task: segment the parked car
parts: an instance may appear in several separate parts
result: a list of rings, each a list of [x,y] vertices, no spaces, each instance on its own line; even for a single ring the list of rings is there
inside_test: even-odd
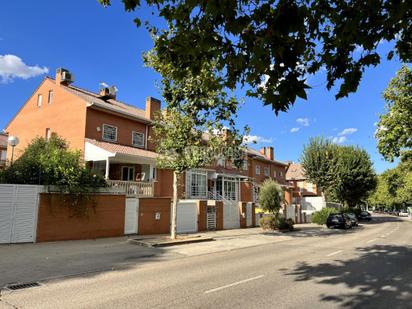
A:
[[[366,211],[362,211],[358,217],[358,220],[361,221],[371,221],[372,219],[372,218],[370,213]]]
[[[347,229],[352,227],[352,223],[350,218],[345,214],[330,214],[327,219],[327,220],[326,224],[328,228],[342,228]]]
[[[358,226],[358,221],[357,216],[353,213],[346,213],[346,214],[349,218],[351,222],[351,225],[354,226]]]
[[[403,210],[399,212],[399,216],[404,217],[408,217],[408,212],[404,210]]]

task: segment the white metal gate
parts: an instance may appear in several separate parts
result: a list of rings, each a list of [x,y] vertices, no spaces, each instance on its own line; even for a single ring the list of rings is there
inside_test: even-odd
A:
[[[12,243],[35,242],[36,238],[39,193],[41,187],[33,185],[14,185],[4,184],[0,186],[0,243]]]
[[[287,208],[287,218],[290,219],[288,218],[295,220],[295,205],[288,205]]]
[[[207,225],[207,229],[210,230],[215,230],[216,228],[216,207],[212,206],[208,206],[207,209],[207,219],[206,217]]]
[[[124,234],[137,234],[138,228],[138,213],[139,199],[137,198],[126,198],[125,213],[125,221]]]
[[[238,202],[224,201],[223,206],[223,228],[226,229],[231,229],[240,228],[240,211]]]
[[[246,205],[246,226],[248,227],[252,226],[252,203],[248,202]]]
[[[197,201],[183,200],[178,202],[177,209],[177,224],[176,228],[178,233],[190,233],[198,231],[197,220],[198,222],[198,212]]]

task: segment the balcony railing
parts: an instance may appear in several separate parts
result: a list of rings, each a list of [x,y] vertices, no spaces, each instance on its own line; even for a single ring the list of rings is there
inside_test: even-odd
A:
[[[126,194],[126,196],[143,197],[154,197],[154,182],[150,181],[145,181],[139,182],[129,181],[111,180],[107,180],[108,185],[116,192],[119,193]]]

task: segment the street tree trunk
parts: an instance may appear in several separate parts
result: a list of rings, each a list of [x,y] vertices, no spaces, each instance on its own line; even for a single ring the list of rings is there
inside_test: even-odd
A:
[[[177,212],[178,192],[178,187],[179,175],[175,170],[173,173],[173,195],[172,206],[171,213],[172,211],[171,230],[171,239],[176,239],[176,235],[177,217]]]

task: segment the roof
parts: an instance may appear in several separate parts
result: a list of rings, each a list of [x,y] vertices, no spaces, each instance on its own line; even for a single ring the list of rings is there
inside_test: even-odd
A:
[[[0,133],[0,147],[3,148],[7,148],[8,142],[8,135],[3,133]]]
[[[142,149],[129,146],[126,146],[113,143],[104,142],[86,138],[85,141],[111,153],[118,154],[132,155],[137,156],[151,158],[153,159],[157,158],[158,154],[154,152]]]
[[[86,101],[93,106],[107,110],[125,115],[148,123],[152,122],[146,115],[145,110],[136,107],[114,99],[103,100],[99,94],[84,89],[76,86],[70,85],[61,85],[62,88]],[[49,77],[48,77],[51,81],[55,82],[55,80]]]
[[[289,180],[305,180],[306,178],[303,167],[300,163],[291,163],[288,168],[287,172],[286,173],[286,179]]]
[[[281,165],[287,166],[288,164],[288,163],[276,160],[272,160],[268,159],[265,155],[262,154],[258,151],[254,149],[250,148],[246,147],[248,148],[245,148],[246,152],[248,155],[256,158],[262,160],[269,162],[270,162]]]

